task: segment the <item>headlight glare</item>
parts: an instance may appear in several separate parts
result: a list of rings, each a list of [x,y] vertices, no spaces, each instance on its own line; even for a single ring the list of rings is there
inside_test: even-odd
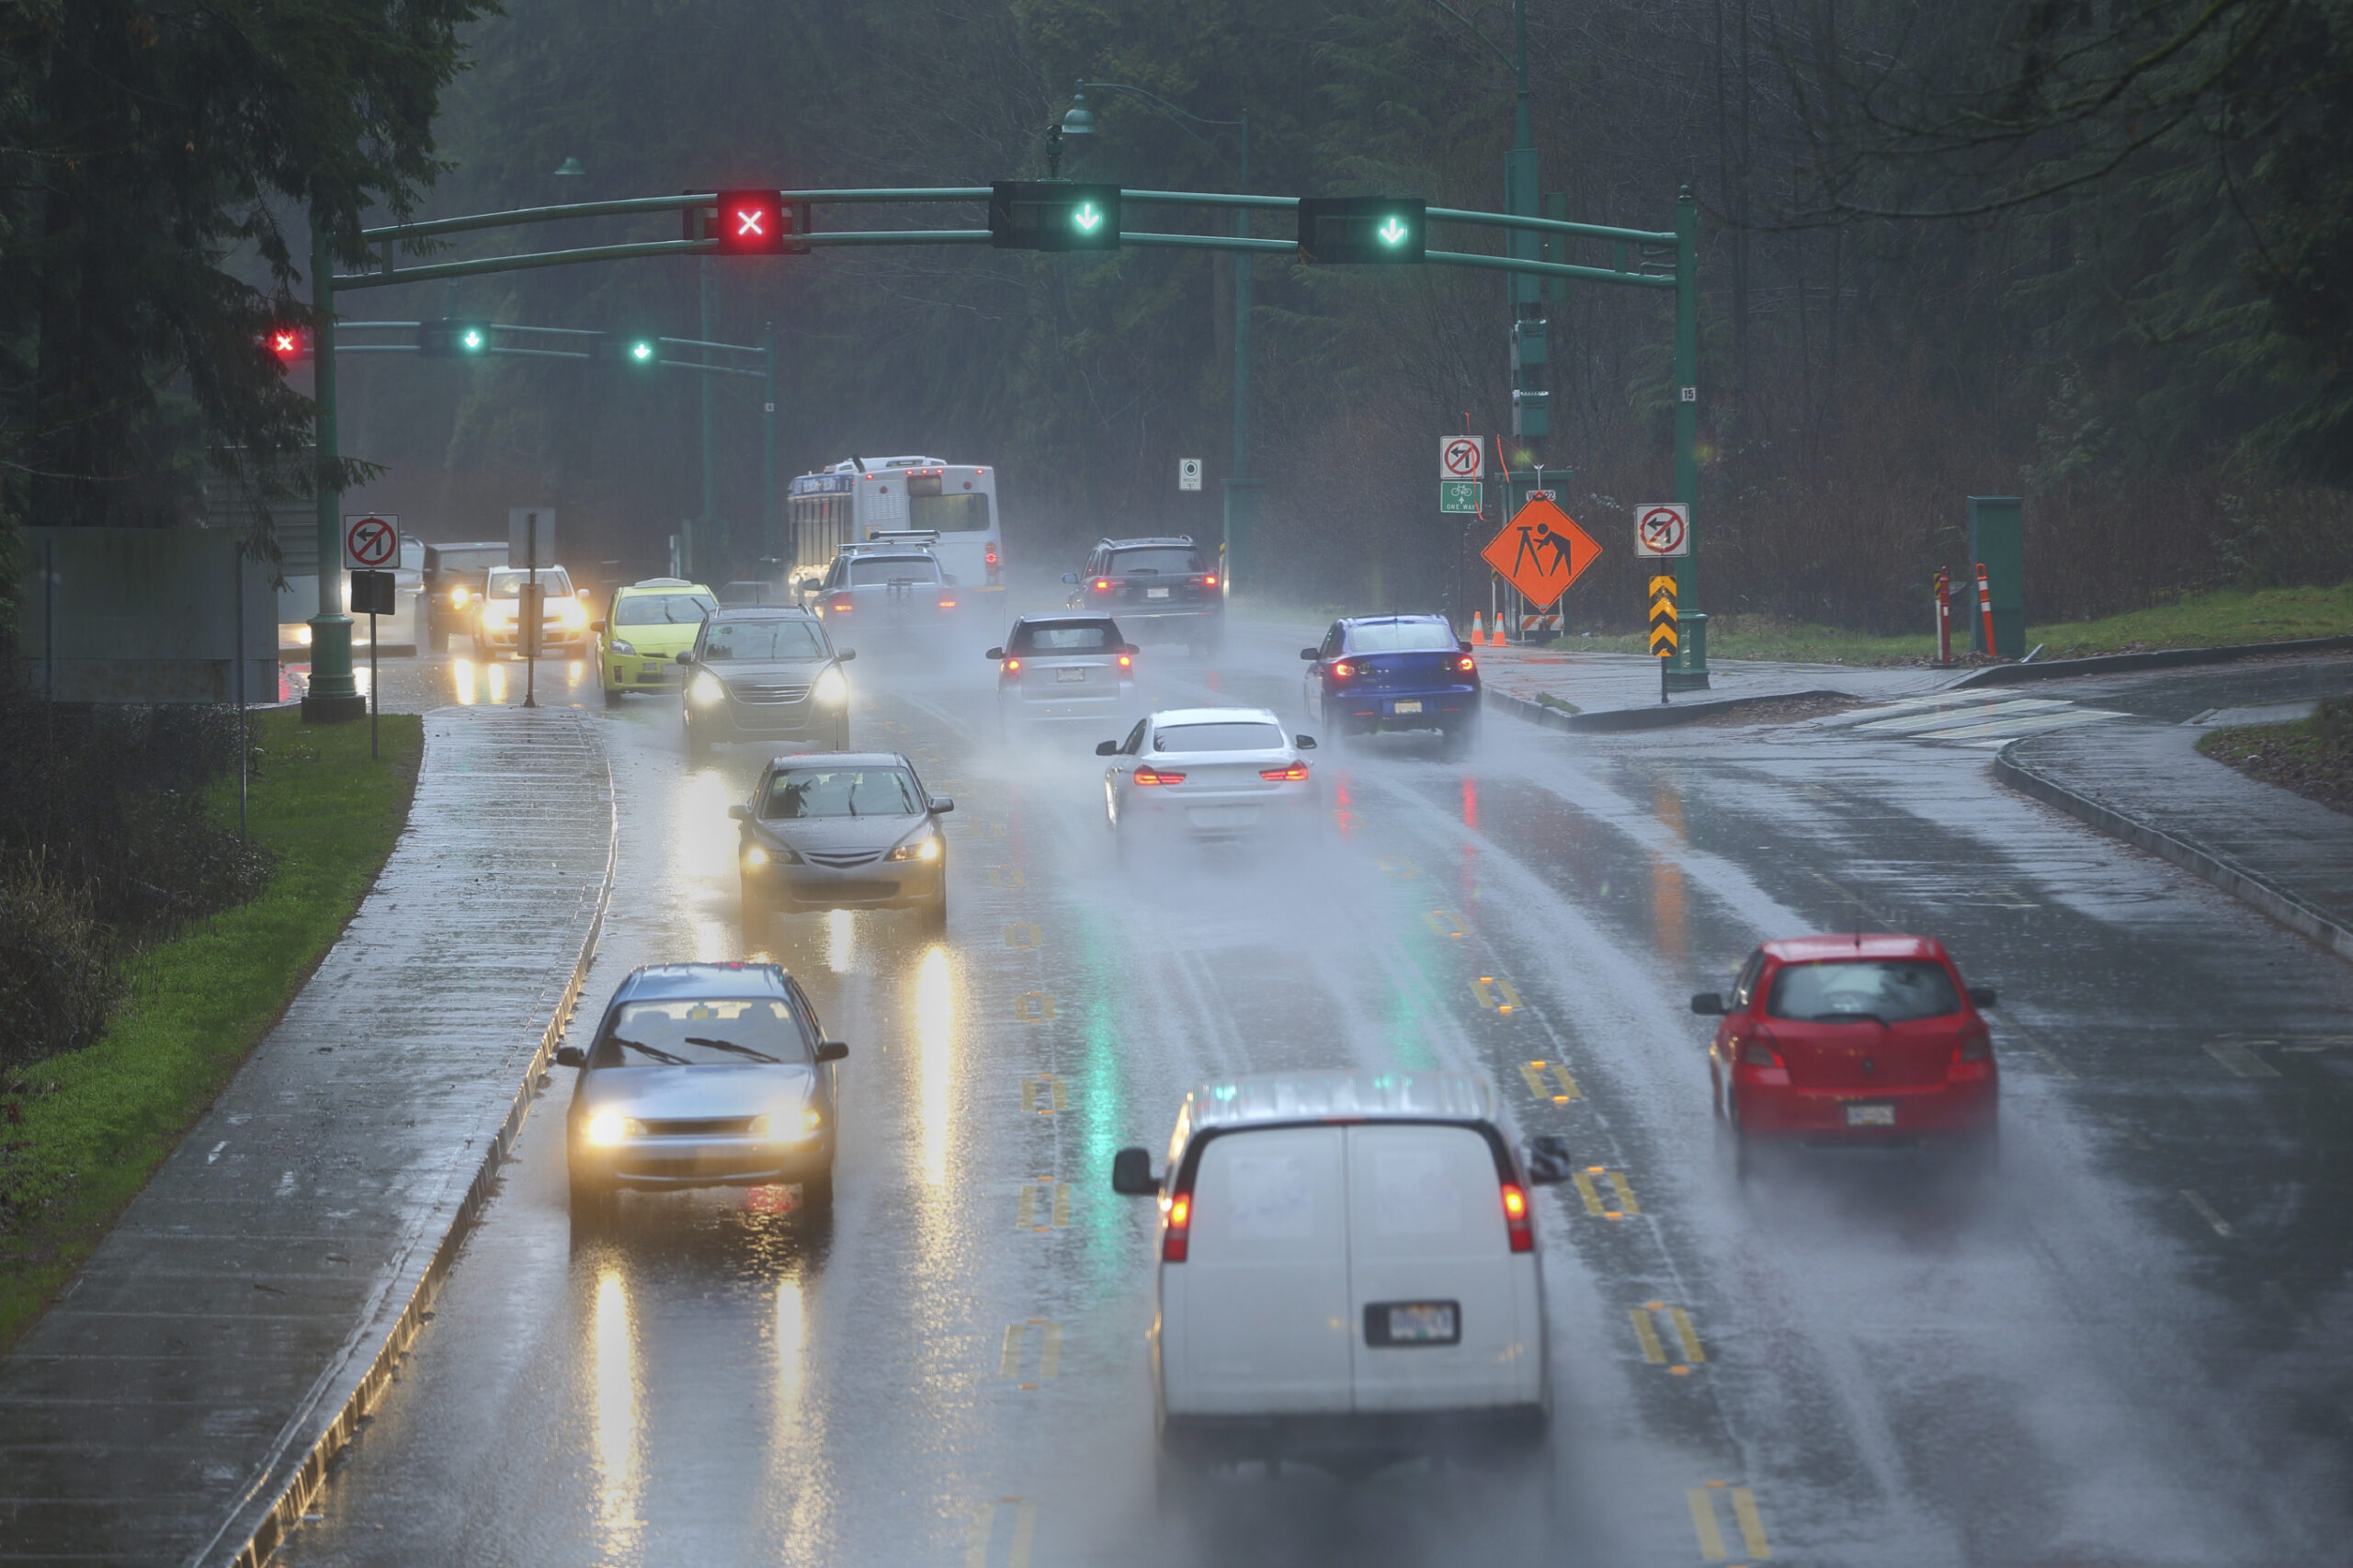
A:
[[[755,844],[745,850],[743,858],[745,865],[751,867],[759,867],[767,865],[770,858],[767,849]]]
[[[587,618],[585,606],[575,598],[565,598],[558,604],[558,620],[566,627],[585,627]]]
[[[938,861],[942,852],[940,840],[934,830],[925,829],[919,836],[904,841],[892,850],[888,859],[895,862],[916,861]]]
[[[594,1146],[608,1147],[619,1143],[627,1138],[643,1135],[644,1130],[642,1121],[610,1111],[594,1113],[586,1124],[585,1142]]]
[[[801,1112],[801,1126],[804,1131],[813,1132],[821,1130],[824,1123],[823,1112],[814,1106],[804,1107]]]
[[[763,1114],[752,1118],[746,1127],[746,1134],[756,1137],[768,1135],[772,1129],[772,1118],[768,1115]]]
[[[840,703],[847,699],[847,679],[836,665],[828,668],[818,678],[813,687],[813,696],[817,701],[830,705]]]
[[[688,693],[690,699],[701,706],[710,706],[722,700],[725,695],[725,687],[717,678],[707,672],[698,672],[689,685]]]

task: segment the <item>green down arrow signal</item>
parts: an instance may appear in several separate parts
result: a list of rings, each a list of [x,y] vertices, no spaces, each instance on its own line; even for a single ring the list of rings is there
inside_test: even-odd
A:
[[[1387,244],[1392,246],[1399,244],[1407,237],[1409,230],[1392,214],[1377,232],[1380,237]]]
[[[1103,216],[1091,202],[1082,205],[1074,215],[1074,221],[1082,232],[1091,233],[1097,228],[1103,220]]]

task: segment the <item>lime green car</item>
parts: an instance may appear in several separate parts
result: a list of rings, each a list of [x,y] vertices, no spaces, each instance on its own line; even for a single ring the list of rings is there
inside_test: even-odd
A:
[[[608,707],[619,705],[627,692],[676,689],[681,671],[676,655],[691,648],[706,616],[716,608],[716,597],[708,587],[677,577],[650,578],[618,589],[604,619],[595,621],[601,686]]]

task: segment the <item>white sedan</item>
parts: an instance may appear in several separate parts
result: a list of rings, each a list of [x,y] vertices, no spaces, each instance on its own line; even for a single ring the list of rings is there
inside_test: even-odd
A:
[[[1320,823],[1321,791],[1303,753],[1316,747],[1313,736],[1289,734],[1274,712],[1265,709],[1213,708],[1159,710],[1138,722],[1124,741],[1100,743],[1096,754],[1112,759],[1104,775],[1108,825],[1126,843],[1138,832],[1204,838],[1241,836],[1277,827],[1309,828]]]

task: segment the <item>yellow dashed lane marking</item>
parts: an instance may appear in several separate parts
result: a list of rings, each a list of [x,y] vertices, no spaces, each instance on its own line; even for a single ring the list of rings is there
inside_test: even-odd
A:
[[[1725,1561],[1727,1554],[1723,1539],[1716,1516],[1711,1492],[1705,1488],[1687,1489],[1687,1498],[1703,1559],[1711,1562]],[[968,1555],[968,1563],[975,1561]]]
[[[1426,912],[1423,918],[1434,934],[1441,937],[1461,938],[1467,935],[1461,916],[1449,910],[1441,908]]]
[[[1669,1316],[1687,1359],[1691,1364],[1704,1363],[1706,1359],[1704,1349],[1686,1309],[1677,1307],[1669,1309]]]
[[[1538,1060],[1524,1063],[1519,1071],[1530,1092],[1538,1100],[1556,1104],[1563,1104],[1582,1097],[1581,1091],[1563,1063]]]
[[[1572,1180],[1588,1213],[1614,1220],[1642,1212],[1624,1174],[1595,1165],[1573,1174]],[[1595,1176],[1604,1176],[1616,1200],[1614,1208],[1603,1193]]]
[[[1039,1381],[1058,1377],[1063,1325],[1047,1320],[1030,1319],[1006,1326],[1000,1363],[999,1377],[1010,1381],[1019,1377],[1029,1329],[1040,1330]],[[1025,1390],[1035,1390],[1040,1382],[1025,1382],[1018,1385]]]
[[[1006,1568],[1029,1568],[1035,1544],[1037,1505],[1014,1495],[975,1505],[967,1534],[964,1568],[988,1568],[997,1519],[1001,1510],[1010,1509],[1013,1515],[1009,1549],[1006,1560]]]
[[[1018,1021],[1033,1023],[1053,1020],[1056,1017],[1054,994],[1040,992],[1026,992],[1016,1002],[1015,1016]]]
[[[1772,1553],[1752,1489],[1729,1486],[1722,1481],[1710,1481],[1705,1486],[1687,1489],[1687,1498],[1703,1560],[1721,1562],[1728,1556],[1713,1498],[1718,1491],[1728,1492],[1736,1527],[1748,1557],[1756,1560],[1768,1560]]]
[[[1401,857],[1384,857],[1380,858],[1377,862],[1380,871],[1405,879],[1416,878],[1419,874],[1418,869],[1411,859]]]
[[[1739,1529],[1749,1556],[1756,1559],[1768,1559],[1771,1555],[1770,1547],[1752,1490],[1747,1488],[1731,1488],[1730,1494]]]
[[[1008,865],[990,868],[989,881],[991,886],[1005,889],[1017,889],[1026,886],[1026,878],[1020,867]]]
[[[1021,1186],[1017,1210],[1016,1227],[1017,1231],[1037,1233],[1054,1228],[1066,1228],[1069,1222],[1070,1186],[1049,1178],[1039,1178]]]
[[[1629,1313],[1647,1363],[1668,1367],[1674,1376],[1688,1375],[1692,1366],[1705,1363],[1706,1354],[1687,1310],[1654,1301]],[[1673,1335],[1684,1359],[1678,1363],[1671,1362],[1666,1343],[1658,1331],[1662,1320]]]
[[[1034,1074],[1022,1079],[1022,1106],[1025,1112],[1050,1116],[1068,1109],[1067,1085],[1065,1079],[1052,1074]]]
[[[1666,1358],[1664,1347],[1654,1329],[1650,1312],[1642,1308],[1630,1311],[1631,1318],[1646,1362],[1655,1365],[1666,1365]]]
[[[1513,1014],[1520,1005],[1520,997],[1508,981],[1497,976],[1482,975],[1472,983],[1473,993],[1482,1007],[1506,1016]]]
[[[1023,950],[1032,950],[1042,947],[1042,935],[1039,926],[1029,922],[1008,923],[1004,929],[1004,940],[1007,948]]]

